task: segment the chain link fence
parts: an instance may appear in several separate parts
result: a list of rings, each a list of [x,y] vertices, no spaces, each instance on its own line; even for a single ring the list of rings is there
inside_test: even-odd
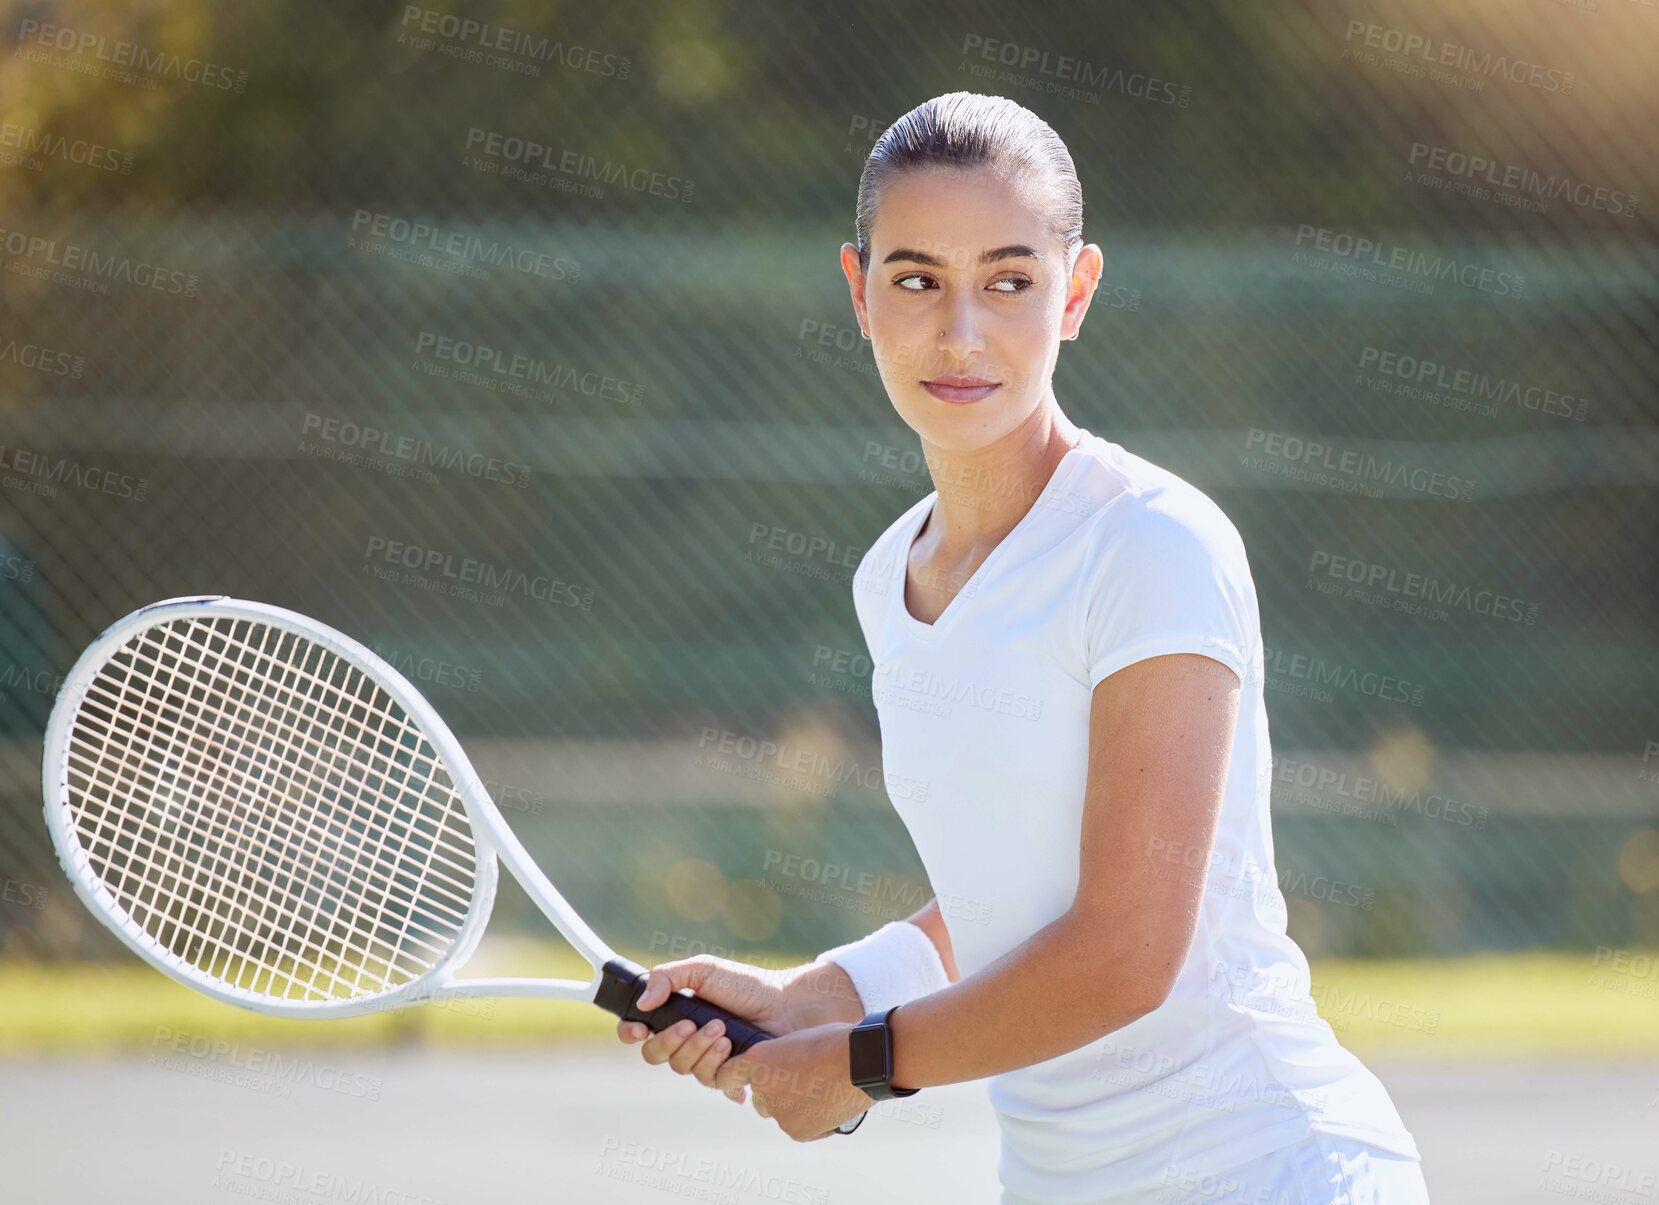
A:
[[[1184,0],[1162,5],[617,4],[565,6],[19,4],[4,14],[0,311],[0,957],[57,960],[113,953],[56,868],[40,816],[39,742],[60,676],[98,630],[143,602],[206,591],[260,599],[315,615],[366,642],[416,680],[455,729],[530,850],[607,938],[655,955],[821,950],[920,906],[926,877],[888,801],[850,579],[864,548],[932,483],[860,340],[838,264],[863,158],[886,124],[928,96],[960,89],[1004,94],[1038,111],[1070,146],[1107,272],[1079,341],[1064,346],[1054,389],[1071,419],[1188,478],[1216,499],[1244,535],[1260,596],[1275,763],[1275,835],[1293,933],[1315,954],[1400,955],[1659,943],[1659,507],[1659,263],[1652,206],[1659,175],[1659,10],[1641,3],[1285,4],[1272,13]],[[496,924],[544,932],[525,900],[504,897]]]

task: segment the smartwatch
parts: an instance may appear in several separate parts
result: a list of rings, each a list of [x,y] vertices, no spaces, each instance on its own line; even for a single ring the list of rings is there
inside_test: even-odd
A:
[[[909,1096],[920,1090],[894,1087],[891,1082],[893,1063],[893,1041],[890,1018],[899,1005],[885,1010],[872,1012],[849,1033],[850,1081],[876,1101]]]

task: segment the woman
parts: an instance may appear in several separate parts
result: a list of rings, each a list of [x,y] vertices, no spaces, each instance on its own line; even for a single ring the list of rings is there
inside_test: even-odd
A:
[[[1100,247],[1081,243],[1081,191],[1067,148],[1043,121],[1010,100],[956,92],[927,102],[890,126],[871,153],[859,186],[856,244],[841,248],[853,303],[895,409],[919,437],[937,489],[903,513],[869,549],[854,578],[855,609],[871,652],[887,779],[927,786],[892,794],[938,894],[922,911],[782,977],[714,957],[656,967],[642,1007],[687,987],[783,1036],[733,1058],[718,1026],[693,1034],[618,1025],[647,1058],[753,1104],[797,1140],[822,1137],[884,1096],[985,1077],[1001,1129],[1004,1202],[1240,1201],[1292,1205],[1427,1201],[1416,1148],[1382,1085],[1316,1017],[1305,956],[1289,937],[1273,861],[1262,643],[1253,581],[1237,529],[1195,486],[1067,420],[1050,385],[1061,339],[1075,339],[1103,270]],[[891,1072],[855,1088],[848,1044],[879,1038],[890,1043]]]

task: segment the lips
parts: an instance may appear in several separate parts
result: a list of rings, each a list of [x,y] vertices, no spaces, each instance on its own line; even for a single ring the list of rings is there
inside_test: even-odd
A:
[[[920,382],[923,388],[939,400],[954,404],[969,404],[979,401],[1001,387],[1000,383],[979,378],[949,375]]]

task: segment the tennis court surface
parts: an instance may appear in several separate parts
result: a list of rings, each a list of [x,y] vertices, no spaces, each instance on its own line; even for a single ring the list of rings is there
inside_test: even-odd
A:
[[[789,1205],[906,1201],[995,1205],[997,1130],[978,1083],[931,1090],[910,1102],[889,1102],[855,1136],[794,1145],[751,1111],[639,1062],[633,1052],[583,1046],[540,1052],[271,1052],[251,1047],[201,1054],[156,1051],[110,1058],[0,1061],[0,1125],[5,1201],[77,1205],[193,1205],[252,1199],[306,1205],[346,1202],[386,1205],[539,1205],[680,1200]],[[1650,1201],[1659,1167],[1659,1060],[1394,1060],[1372,1057],[1424,1152],[1427,1177],[1437,1205]]]

